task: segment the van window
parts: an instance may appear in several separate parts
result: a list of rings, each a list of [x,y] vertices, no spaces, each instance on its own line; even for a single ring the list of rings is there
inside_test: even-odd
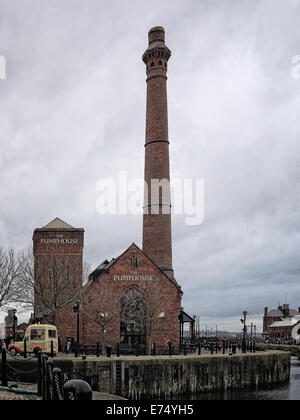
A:
[[[56,336],[56,330],[49,330],[48,333],[49,338],[54,338],[55,340]]]
[[[43,329],[32,329],[30,332],[30,340],[35,341],[44,341],[45,339],[45,330]]]

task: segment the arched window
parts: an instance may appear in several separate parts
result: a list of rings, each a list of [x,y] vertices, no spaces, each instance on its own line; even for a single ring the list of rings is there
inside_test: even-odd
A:
[[[152,60],[151,64],[151,68],[152,68],[156,65],[155,64]]]
[[[162,66],[162,62],[161,59],[158,63],[158,66]]]
[[[139,345],[139,350],[142,351],[146,349],[146,308],[144,295],[139,290],[132,288],[125,293],[121,299],[120,316],[120,344],[126,346],[130,349],[134,349],[137,344]]]

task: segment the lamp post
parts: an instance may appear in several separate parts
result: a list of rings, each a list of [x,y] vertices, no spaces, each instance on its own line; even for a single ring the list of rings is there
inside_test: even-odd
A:
[[[13,311],[13,342],[17,341],[16,340],[16,323],[17,319],[16,314],[17,310],[15,308]]]
[[[243,314],[243,319],[241,319],[241,323],[242,323],[244,327],[243,328],[243,338],[242,349],[243,353],[246,353],[246,334],[247,328],[246,323],[247,315],[247,311],[244,311]]]
[[[80,352],[79,342],[80,338],[80,301],[77,301],[73,307],[73,312],[77,314],[77,334],[75,350],[75,357],[79,357],[78,356]]]

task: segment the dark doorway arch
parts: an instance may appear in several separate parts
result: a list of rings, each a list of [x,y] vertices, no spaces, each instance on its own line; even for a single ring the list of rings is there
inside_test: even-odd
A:
[[[132,288],[127,291],[123,296],[121,300],[120,315],[120,344],[121,350],[133,351],[137,346],[140,352],[144,352],[146,348],[146,308],[144,295],[139,290]]]

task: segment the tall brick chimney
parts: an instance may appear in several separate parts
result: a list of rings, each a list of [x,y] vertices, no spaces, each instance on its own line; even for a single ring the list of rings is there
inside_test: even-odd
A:
[[[170,186],[169,148],[168,125],[167,88],[167,67],[171,52],[165,44],[165,32],[164,28],[158,26],[153,28],[149,32],[149,46],[143,56],[143,60],[146,65],[147,81],[147,101],[146,124],[145,161],[145,182],[148,187],[148,192],[145,188],[145,197],[143,223],[143,251],[171,278],[173,278],[172,259],[171,209]],[[162,188],[155,188],[153,183],[155,179],[162,184]]]

